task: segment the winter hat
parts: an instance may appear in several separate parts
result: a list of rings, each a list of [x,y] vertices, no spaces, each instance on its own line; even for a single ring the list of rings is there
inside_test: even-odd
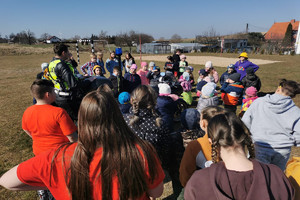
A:
[[[240,77],[241,77],[240,73],[236,73],[229,75],[228,79],[230,79],[235,82],[239,82],[240,81]]]
[[[207,61],[205,65],[205,68],[208,69],[212,68],[213,66],[212,62],[211,61]]]
[[[194,68],[192,66],[188,66],[188,67],[191,71],[192,73],[194,70]]]
[[[213,97],[216,91],[216,84],[212,82],[210,82],[206,84],[202,87],[201,92],[202,96],[207,97]]]
[[[131,69],[137,69],[137,65],[136,64],[132,64],[130,68]]]
[[[183,59],[187,58],[186,57],[183,53],[181,56],[180,54],[180,60]]]
[[[154,67],[155,66],[155,62],[150,62],[149,65],[149,67]]]
[[[42,63],[41,65],[42,71],[46,71],[44,70],[50,65],[47,63]]]
[[[182,75],[184,80],[189,81],[190,77],[190,76],[188,72],[184,72]]]
[[[207,76],[207,71],[206,73],[205,69],[200,69],[198,73],[199,73],[199,75]]]
[[[188,130],[200,129],[199,120],[200,122],[200,114],[196,109],[192,108],[187,108],[189,109],[185,109],[181,114],[181,122],[184,128]]]
[[[248,95],[250,97],[256,97],[257,95],[257,89],[255,87],[251,86],[252,87],[248,87],[245,92],[247,96]]]
[[[171,89],[169,85],[165,83],[160,83],[159,85],[158,83],[159,93],[160,94],[171,94]]]
[[[246,73],[249,74],[254,74],[254,69],[252,67],[248,67],[246,70]]]
[[[128,103],[130,100],[130,94],[127,92],[123,92],[119,94],[118,99],[119,103],[122,104]]]
[[[147,62],[141,62],[141,67],[147,66]]]
[[[231,64],[227,66],[227,70],[228,69],[230,68],[235,69],[235,65]]]

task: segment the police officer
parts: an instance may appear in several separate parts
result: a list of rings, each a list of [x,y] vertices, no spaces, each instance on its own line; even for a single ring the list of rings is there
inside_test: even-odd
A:
[[[49,72],[49,77],[55,85],[56,99],[55,103],[60,107],[64,108],[68,113],[73,120],[77,120],[77,115],[81,100],[80,83],[74,73],[65,61],[70,58],[70,54],[68,48],[69,46],[62,43],[54,45],[54,50],[55,56],[49,64],[48,68]]]

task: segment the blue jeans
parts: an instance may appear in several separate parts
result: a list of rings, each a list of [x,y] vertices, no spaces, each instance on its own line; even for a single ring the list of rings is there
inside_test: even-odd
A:
[[[263,163],[269,164],[273,164],[277,166],[283,171],[285,170],[286,166],[286,164],[290,156],[291,151],[291,147],[283,148],[276,148],[261,146],[257,144],[255,144],[255,155],[257,160]]]

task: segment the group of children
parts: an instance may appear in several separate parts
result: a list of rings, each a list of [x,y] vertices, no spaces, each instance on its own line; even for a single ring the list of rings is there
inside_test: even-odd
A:
[[[100,170],[100,166],[111,173],[112,185],[118,192],[109,187],[114,194],[122,197],[139,199],[137,195],[157,197],[162,193],[163,168],[169,172],[172,182],[175,197],[184,195],[185,199],[211,199],[222,198],[240,199],[245,198],[252,199],[261,197],[279,199],[292,199],[294,190],[282,171],[273,166],[252,160],[256,157],[267,164],[273,162],[264,158],[276,153],[270,151],[269,144],[285,158],[284,162],[278,162],[278,166],[283,170],[293,142],[300,146],[300,123],[299,108],[293,104],[291,99],[300,93],[300,84],[293,81],[282,80],[274,95],[258,99],[257,94],[261,87],[261,83],[255,72],[259,67],[248,61],[247,53],[241,53],[238,63],[229,65],[220,78],[221,92],[224,108],[219,106],[218,88],[219,76],[211,61],[206,62],[204,69],[199,70],[199,79],[195,82],[193,75],[193,67],[189,66],[184,55],[176,54],[177,60],[168,55],[164,68],[167,74],[162,78],[168,77],[173,81],[178,81],[183,91],[181,96],[188,105],[193,103],[192,90],[195,85],[199,100],[196,108],[188,108],[181,113],[181,128],[175,127],[174,118],[179,96],[172,93],[172,84],[162,79],[159,67],[152,63],[142,62],[139,71],[131,54],[127,53],[123,62],[119,64],[113,51],[106,63],[106,69],[110,74],[109,78],[113,86],[112,91],[105,85],[90,93],[84,99],[79,112],[79,139],[77,135],[77,127],[64,110],[51,105],[55,100],[55,96],[53,83],[43,79],[34,81],[31,87],[31,93],[37,102],[23,113],[22,128],[33,140],[33,151],[36,156],[48,149],[55,148],[64,143],[79,141],[77,146],[66,146],[68,156],[67,161],[72,165],[87,169],[92,165],[92,170]],[[33,164],[37,168],[36,159],[22,164],[18,172],[19,182],[31,185],[31,173],[40,186],[46,185],[51,190],[38,193],[68,197],[86,192],[72,188],[68,182],[62,185],[67,188],[60,193],[54,185],[42,182],[52,178],[43,178],[47,168],[44,155],[51,159],[48,155],[56,155],[59,150],[37,157],[42,160],[40,174],[36,175],[34,170],[30,170],[29,176],[25,172]],[[120,162],[125,166],[128,158],[132,165],[137,160],[147,161],[143,171],[152,182],[145,184],[145,180],[130,170],[130,174],[143,183],[143,187],[132,188],[128,185],[124,185],[129,176],[119,166]],[[91,61],[80,67],[84,76],[104,76],[105,72],[102,52],[91,56]],[[279,115],[282,119],[279,124],[269,122],[278,133],[278,141],[273,141],[271,132],[264,136],[259,129],[267,130],[271,127],[265,126],[264,121],[275,120]],[[100,145],[104,152],[110,152],[119,145],[127,143],[119,149],[118,159],[109,162],[107,158],[113,154],[104,155],[95,148]],[[162,162],[162,169],[148,146],[125,131],[135,133],[139,138],[152,144]],[[92,191],[91,187],[100,186],[94,173],[90,185],[88,173],[83,176],[89,183],[88,192]],[[82,164],[77,165],[75,160],[69,161],[73,150],[76,158],[81,159],[87,157]],[[78,180],[76,168],[67,168],[72,179]],[[13,175],[9,174],[0,178],[0,185],[8,185],[5,181]],[[239,117],[235,115],[238,103],[242,103]],[[107,197],[96,189],[99,193],[89,194],[95,197]],[[64,154],[52,159],[64,162]],[[58,166],[51,161],[51,171],[57,177],[59,172],[52,171],[52,165]],[[116,172],[109,167],[115,167],[120,176],[112,175]],[[126,73],[123,78],[120,74],[123,66]],[[292,122],[283,119],[288,116],[292,116]],[[100,155],[96,164],[93,157]],[[289,134],[279,135],[289,129]],[[110,132],[116,137],[110,138]],[[261,141],[270,140],[268,144]],[[124,195],[128,190],[132,193]],[[100,173],[103,180],[105,175]],[[117,184],[122,185],[119,190]],[[292,141],[285,142],[287,138]],[[115,109],[117,104],[120,109]],[[250,135],[249,128],[253,136]]]

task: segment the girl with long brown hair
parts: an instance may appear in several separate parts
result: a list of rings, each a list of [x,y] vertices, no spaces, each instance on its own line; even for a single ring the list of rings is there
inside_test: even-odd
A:
[[[104,86],[105,90],[100,91],[94,91],[86,95],[80,107],[78,121],[78,143],[70,143],[24,162],[14,168],[3,175],[0,180],[0,184],[8,189],[21,190],[31,190],[48,188],[56,199],[71,199],[75,200],[90,199],[149,199],[149,197],[158,197],[162,194],[164,174],[152,145],[142,140],[133,133],[124,120],[111,91]]]
[[[293,199],[294,191],[288,180],[281,170],[276,166],[261,163],[253,159],[255,157],[254,150],[254,146],[248,129],[238,117],[233,112],[221,114],[215,116],[209,121],[207,129],[209,139],[211,142],[213,164],[209,167],[198,171],[194,173],[188,182],[185,188],[185,200],[198,199],[244,199],[284,199],[288,200]],[[249,152],[250,159],[246,156]]]

